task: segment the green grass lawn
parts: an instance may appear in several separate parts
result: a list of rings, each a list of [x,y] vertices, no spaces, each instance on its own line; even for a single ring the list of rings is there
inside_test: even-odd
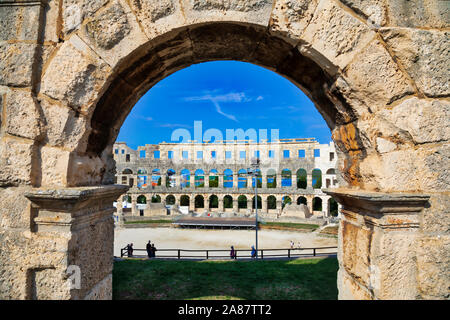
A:
[[[224,299],[265,299],[270,300],[337,299],[337,276],[338,264],[336,258],[324,258],[320,259],[234,261],[188,261],[166,260],[133,260],[115,261],[113,272],[113,299]]]
[[[260,224],[261,227],[281,229],[300,229],[309,231],[313,231],[318,228],[319,228],[319,225],[315,224],[294,223],[286,222],[267,222],[263,224]]]

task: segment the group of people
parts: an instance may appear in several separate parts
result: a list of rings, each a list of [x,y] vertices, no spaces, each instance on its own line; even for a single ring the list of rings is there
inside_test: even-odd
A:
[[[146,250],[149,258],[155,257],[156,256],[156,252],[157,250],[154,244],[152,244],[150,240],[149,240],[146,246]]]
[[[230,258],[233,259],[237,259],[237,252],[234,248],[234,246],[231,246],[230,254]],[[251,256],[252,258],[256,258],[257,253],[255,247],[253,246],[251,246],[252,250],[251,251]]]
[[[127,253],[128,257],[132,257],[133,255],[133,243],[129,244],[127,244],[126,249],[127,249]]]
[[[294,249],[295,244],[294,241],[291,240],[290,243],[291,249]],[[300,249],[301,248],[300,241],[298,241],[298,247],[296,248]]]
[[[150,240],[149,240],[146,246],[146,250],[149,258],[155,257],[156,256],[156,252],[157,250],[154,244],[152,244]],[[129,243],[131,244],[127,244],[126,248],[128,257],[133,257],[133,243]]]

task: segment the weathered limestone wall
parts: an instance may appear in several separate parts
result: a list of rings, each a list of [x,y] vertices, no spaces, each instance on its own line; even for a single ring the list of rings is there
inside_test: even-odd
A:
[[[420,196],[429,194],[429,200],[414,215],[414,227],[408,227],[406,241],[379,226],[391,213],[382,211],[372,219],[373,231],[359,220],[373,211],[369,204],[354,212],[350,204],[346,210],[357,215],[356,222],[349,222],[351,213],[342,221],[341,240],[356,239],[355,247],[349,247],[340,256],[339,286],[341,298],[391,298],[398,291],[401,298],[445,299],[449,297],[449,178],[450,139],[449,34],[450,15],[447,1],[391,0],[239,0],[233,1],[205,0],[137,0],[35,0],[5,1],[0,2],[0,258],[0,299],[48,298],[52,295],[63,298],[98,297],[108,290],[108,265],[91,266],[93,277],[79,293],[69,293],[62,283],[62,274],[69,262],[85,264],[72,245],[78,232],[59,231],[49,236],[33,231],[41,213],[23,194],[36,189],[51,190],[111,184],[115,174],[112,147],[121,125],[137,100],[157,82],[176,71],[195,63],[220,59],[231,59],[250,62],[266,67],[286,77],[308,94],[330,127],[337,150],[342,181],[353,190],[386,194],[412,193]],[[379,290],[370,290],[367,283],[368,261],[379,261],[382,283]],[[89,237],[81,231],[80,240],[107,242],[108,224],[100,223]],[[383,250],[378,252],[358,249],[373,238]],[[92,206],[85,214],[96,221],[99,207]],[[349,256],[355,257],[355,268],[344,262]],[[390,278],[386,274],[408,274],[406,278]],[[394,251],[397,240],[401,242],[401,249]],[[389,201],[404,201],[397,196]],[[65,259],[74,256],[78,261]],[[393,269],[383,268],[390,263]]]

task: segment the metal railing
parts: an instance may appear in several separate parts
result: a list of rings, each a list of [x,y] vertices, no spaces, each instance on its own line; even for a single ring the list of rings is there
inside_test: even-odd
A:
[[[157,249],[155,258],[174,259],[224,259],[230,259],[230,250],[224,249]],[[258,256],[260,259],[269,258],[292,258],[313,256],[311,257],[319,256],[332,255],[337,254],[337,246],[331,246],[329,247],[301,248],[262,249],[258,249]],[[251,249],[235,249],[236,255],[236,259],[251,259]],[[144,258],[148,257],[146,249],[133,249],[133,255],[129,257],[138,258]],[[121,249],[121,257],[128,257],[127,247]],[[140,253],[142,252],[145,254],[135,254],[136,252]]]

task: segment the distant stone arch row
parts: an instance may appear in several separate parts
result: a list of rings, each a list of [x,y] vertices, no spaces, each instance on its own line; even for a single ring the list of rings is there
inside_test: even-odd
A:
[[[122,197],[122,201],[131,203],[131,215],[152,215],[151,210],[156,204],[160,204],[165,207],[175,206],[180,207],[186,207],[187,212],[202,212],[206,210],[213,212],[254,212],[255,208],[255,196],[251,194],[165,194],[146,193],[148,194],[129,194]],[[338,204],[332,197],[324,195],[296,195],[292,194],[284,195],[263,194],[257,196],[257,206],[260,213],[272,213],[281,214],[283,210],[287,205],[294,204],[298,205],[303,204],[308,207],[309,212],[326,216],[338,216]],[[167,211],[168,215],[171,212]]]
[[[306,169],[300,168],[293,174],[291,169],[283,169],[278,172],[274,169],[268,169],[264,171],[257,170],[257,177],[248,174],[246,169],[242,169],[234,171],[230,169],[226,169],[220,172],[216,169],[212,169],[207,173],[202,169],[196,169],[191,175],[191,171],[187,169],[180,170],[178,174],[174,169],[169,169],[162,173],[160,169],[153,169],[150,171],[143,169],[138,169],[134,175],[132,169],[126,168],[121,173],[116,176],[116,183],[126,184],[132,187],[135,186],[140,189],[161,187],[172,188],[188,188],[192,187],[199,188],[254,188],[256,183],[258,188],[268,188],[291,187],[301,189],[306,189],[309,187],[315,189],[320,189],[324,185],[323,180],[325,176],[325,186],[327,188],[336,186],[336,173],[334,168],[329,168],[323,176],[321,169],[315,168],[308,173]]]

